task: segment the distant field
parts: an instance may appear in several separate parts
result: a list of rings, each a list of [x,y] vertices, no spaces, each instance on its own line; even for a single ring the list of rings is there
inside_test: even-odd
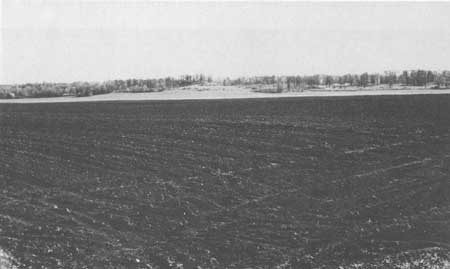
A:
[[[336,268],[392,268],[410,265],[406,268],[450,268],[450,95],[413,95],[407,96],[336,97],[276,99],[65,103],[53,104],[0,104],[0,248],[11,254],[20,266],[59,268]]]
[[[118,92],[81,97],[70,96],[60,97],[27,98],[7,99],[0,99],[0,103],[57,103],[80,102],[117,101],[132,101],[155,100],[202,100],[207,99],[211,100],[222,99],[238,99],[261,98],[277,98],[339,96],[363,96],[386,95],[399,95],[450,94],[450,89],[432,89],[420,87],[400,87],[394,88],[372,87],[362,88],[358,87],[336,88],[324,88],[310,89],[302,91],[296,91],[276,93],[274,92],[262,92],[256,88],[256,90],[251,87],[210,85],[206,86],[192,86],[166,90],[157,92],[142,92],[134,93]]]

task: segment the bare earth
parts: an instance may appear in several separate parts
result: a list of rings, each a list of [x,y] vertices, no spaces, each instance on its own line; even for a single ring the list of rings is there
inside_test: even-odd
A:
[[[129,93],[114,93],[84,97],[71,97],[34,98],[14,99],[0,99],[0,103],[42,103],[77,102],[106,101],[118,101],[122,100],[127,101],[150,100],[184,100],[217,99],[232,99],[255,98],[271,98],[294,97],[340,96],[358,96],[381,95],[406,95],[429,94],[450,94],[450,89],[439,90],[427,89],[378,89],[356,90],[311,90],[300,92],[269,93],[253,92],[251,89],[233,86],[193,86],[184,88],[163,91],[161,92]]]

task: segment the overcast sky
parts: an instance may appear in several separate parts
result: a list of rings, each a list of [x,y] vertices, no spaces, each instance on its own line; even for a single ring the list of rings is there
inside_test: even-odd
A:
[[[228,76],[284,74],[288,75],[325,73],[332,74],[371,72],[420,68],[439,70],[450,69],[450,3],[370,3],[366,2],[334,3],[160,3],[121,1],[56,1],[2,1],[2,38],[0,79],[2,83],[47,82],[97,81],[124,78],[148,78],[200,73],[223,77]]]

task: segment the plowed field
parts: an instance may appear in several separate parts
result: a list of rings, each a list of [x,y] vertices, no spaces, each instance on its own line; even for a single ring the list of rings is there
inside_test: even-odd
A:
[[[394,96],[228,100],[110,102],[52,104],[0,104],[0,248],[11,255],[18,267],[47,268],[336,268],[392,268],[409,265],[413,268],[437,268],[449,266],[450,254],[450,95]]]

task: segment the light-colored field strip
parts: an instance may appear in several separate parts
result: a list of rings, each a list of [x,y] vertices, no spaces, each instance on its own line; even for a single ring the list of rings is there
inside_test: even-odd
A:
[[[6,99],[0,99],[0,103],[47,103],[70,102],[116,101],[163,100],[191,100],[214,99],[236,99],[259,98],[273,98],[296,97],[307,97],[348,96],[363,96],[386,95],[407,95],[430,94],[450,94],[450,89],[441,90],[423,89],[389,90],[361,90],[353,91],[337,90],[335,91],[331,90],[295,92],[273,93],[267,93],[253,92],[249,89],[230,86],[216,86],[206,89],[199,89],[193,88],[168,90],[160,92],[132,93],[114,93],[84,97],[64,97],[42,98]]]

